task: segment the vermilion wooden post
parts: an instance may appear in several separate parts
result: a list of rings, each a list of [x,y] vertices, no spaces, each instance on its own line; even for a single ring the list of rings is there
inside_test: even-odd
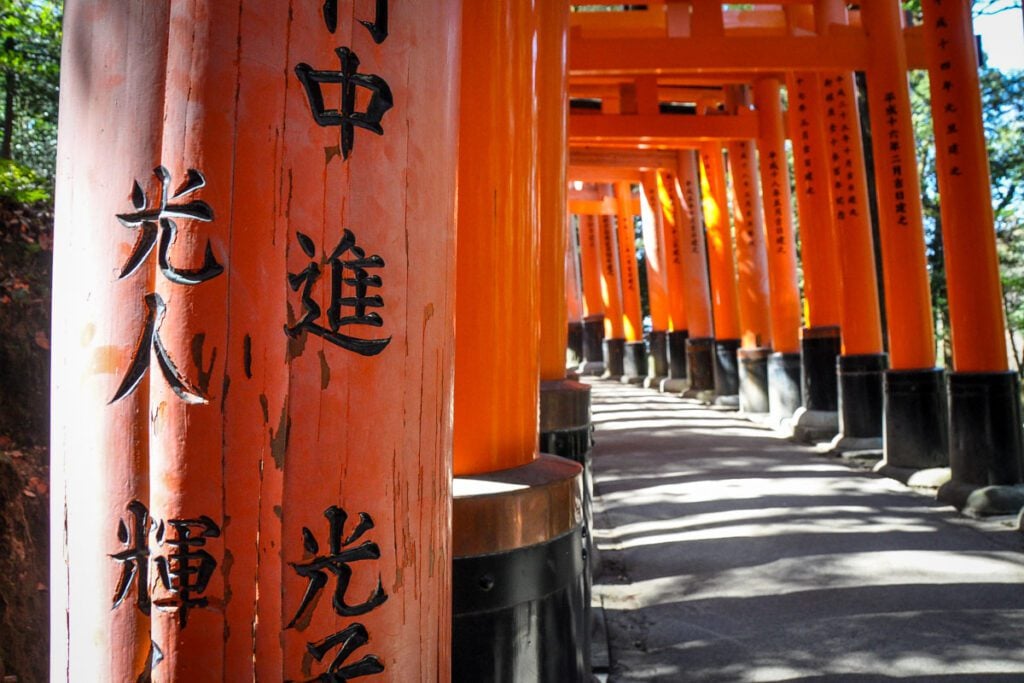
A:
[[[715,332],[715,370],[714,374],[715,392],[718,397],[737,397],[723,400],[738,401],[739,383],[736,352],[740,344],[740,326],[737,295],[732,234],[729,223],[724,161],[721,144],[716,142],[702,143],[700,150],[703,171],[702,182],[703,211],[707,234],[708,261],[710,270]]]
[[[862,5],[862,18],[869,41],[892,47],[883,52],[877,50],[866,78],[872,134],[873,153],[885,290],[891,294],[885,297],[890,366],[884,381],[884,448],[886,465],[898,467],[923,468],[948,465],[947,412],[943,370],[935,367],[935,339],[918,174],[907,78],[907,61],[902,33],[900,4],[894,0],[878,0]]]
[[[538,4],[536,83],[538,103],[537,188],[537,203],[540,226],[539,297],[540,307],[540,446],[542,451],[571,458],[586,466],[586,455],[590,448],[589,387],[566,377],[567,313],[567,263],[571,262],[570,302],[574,308],[579,304],[577,297],[575,246],[568,250],[567,169],[568,76],[566,67],[567,55],[569,7],[563,3]],[[571,310],[572,321],[581,322],[581,311]]]
[[[839,263],[828,161],[828,149],[820,84],[817,74],[813,72],[791,73],[787,85],[801,245],[801,255],[804,277],[804,304],[805,326],[801,331],[801,408],[794,413],[794,435],[810,441],[830,440],[838,430],[838,394],[836,364],[841,350],[840,336],[842,285]]]
[[[668,317],[668,329],[666,337],[666,344],[668,359],[668,377],[660,383],[660,391],[681,392],[686,388],[686,341],[689,337],[686,300],[684,288],[683,248],[683,217],[680,211],[676,194],[677,181],[675,171],[668,169],[659,169],[657,177],[657,190],[663,218],[663,231],[665,246],[665,273]]]
[[[644,171],[641,178],[641,216],[646,270],[649,311],[652,328],[648,335],[650,362],[645,386],[657,386],[668,375],[667,334],[669,324],[665,237],[664,217],[658,191],[658,177],[656,171]]]
[[[604,212],[598,218],[599,227],[598,231],[601,273],[601,293],[603,306],[605,311],[603,353],[606,377],[618,379],[624,374],[624,350],[625,344],[623,311],[616,224],[612,213]],[[611,201],[611,187],[606,187],[604,198]]]
[[[769,299],[769,275],[765,250],[764,217],[756,163],[756,146],[753,140],[733,140],[728,143],[728,157],[732,184],[732,213],[735,225],[737,281],[737,292],[742,333],[741,346],[737,353],[739,364],[739,404],[742,411],[752,413],[767,413],[769,409],[767,368],[771,337],[771,319]],[[731,86],[727,92],[727,105],[731,111],[740,114],[749,113],[750,94],[748,86]]]
[[[600,228],[597,215],[592,214],[577,214],[578,236],[579,245],[584,317],[584,361],[580,368],[581,374],[594,375],[601,375],[605,369],[603,359],[604,317],[605,313],[601,290],[601,274],[599,232]]]
[[[852,72],[835,72],[821,74],[828,143],[831,154],[829,176],[833,186],[832,196],[843,286],[842,305],[842,355],[838,362],[839,416],[840,433],[833,443],[840,448],[876,448],[881,446],[883,405],[882,400],[882,380],[887,361],[883,346],[876,270],[856,88]],[[818,35],[828,36],[833,27],[847,24],[846,6],[838,0],[815,0],[815,21]]]
[[[796,249],[791,209],[790,179],[785,148],[785,137],[780,96],[780,81],[776,78],[758,78],[754,84],[754,97],[759,122],[760,136],[758,141],[760,174],[765,221],[765,236],[770,290],[771,344],[774,351],[768,360],[768,386],[770,411],[775,419],[789,418],[800,406],[800,347],[801,309],[796,267]]]
[[[431,78],[450,84],[456,77],[460,3],[413,3],[373,16],[354,8],[337,16],[303,4],[210,1],[172,2],[159,37],[157,15],[121,15],[69,6],[72,33],[110,26],[112,35],[77,42],[68,75],[83,84],[66,110],[77,140],[101,141],[107,128],[126,138],[138,129],[141,170],[110,163],[111,148],[64,144],[70,165],[61,185],[68,217],[92,204],[86,197],[112,197],[81,234],[98,234],[96,291],[127,291],[141,314],[120,316],[86,342],[95,361],[80,368],[98,380],[93,421],[115,426],[130,449],[97,451],[103,459],[129,454],[139,471],[148,465],[149,492],[139,485],[111,511],[104,528],[68,530],[63,546],[88,550],[80,564],[69,554],[67,576],[102,562],[114,568],[108,581],[91,587],[116,617],[148,607],[153,621],[111,631],[101,619],[70,625],[70,643],[96,643],[127,654],[106,679],[167,681],[294,680],[376,674],[403,680],[449,675],[450,603],[448,519],[451,499],[450,420],[453,285],[456,88],[430,88]],[[167,44],[166,66],[140,58],[147,71],[127,79],[111,68],[110,45],[158,45]],[[69,287],[60,305],[100,318],[93,305],[106,297]],[[108,85],[124,89],[124,102],[150,101],[148,107],[104,111]],[[63,678],[94,677],[91,655],[65,664]],[[80,486],[89,484],[67,478],[64,515],[75,518]],[[112,167],[122,176],[95,188],[82,183]],[[56,426],[68,444],[79,440],[74,421]],[[162,135],[132,124],[162,120]],[[77,596],[68,593],[67,613],[79,613]],[[107,224],[117,226],[116,241],[104,237]],[[59,362],[69,369],[79,362],[71,353]],[[131,421],[113,421],[128,408]]]
[[[709,392],[714,390],[714,332],[703,214],[700,193],[701,184],[696,150],[680,150],[677,155],[678,182],[675,192],[683,243],[683,290],[686,300],[689,337],[686,342],[687,372],[688,387],[685,396],[696,397],[702,392]]]
[[[967,503],[967,494],[978,486],[1020,484],[1024,479],[1024,449],[1022,445],[1019,391],[1016,373],[1007,370],[1007,357],[998,264],[994,235],[989,172],[982,123],[976,51],[969,2],[926,0],[923,4],[925,40],[932,99],[937,164],[952,334],[954,370],[949,376],[950,461],[954,480],[940,491],[940,497],[959,506]],[[1000,512],[999,505],[988,505],[987,512]],[[1008,507],[1020,507],[1020,500],[1012,498]]]
[[[546,13],[538,23],[537,90],[538,103],[537,192],[537,207],[540,226],[540,377],[542,381],[560,381],[565,379],[565,352],[567,341],[566,276],[567,212],[567,182],[568,86],[567,59],[569,6],[564,3],[549,3],[537,9]]]
[[[502,0],[464,4],[461,89],[462,126],[459,144],[455,407],[454,423],[453,592],[454,615],[452,681],[583,680],[585,668],[585,580],[582,529],[582,467],[573,461],[538,453],[538,228],[535,208],[537,129],[534,83],[537,29],[542,17],[529,0]],[[554,577],[545,569],[555,564],[560,557]],[[531,546],[531,553],[515,552]]]
[[[632,208],[632,186],[627,182],[621,181],[615,184],[614,190],[617,212],[617,239],[619,250],[619,262],[623,308],[623,318],[625,343],[624,350],[624,381],[641,383],[647,374],[647,359],[643,335],[642,317],[635,235],[634,216]]]
[[[147,275],[120,281],[116,277],[133,242],[132,234],[117,221],[116,214],[132,210],[129,201],[132,178],[149,179],[160,155],[169,2],[127,3],[113,2],[67,2],[65,8],[57,182],[53,296],[51,482],[51,680],[135,680],[146,674],[150,643],[149,564],[145,556],[118,561],[111,558],[149,534],[135,525],[145,517],[134,501],[149,502],[148,379],[144,378],[135,392],[110,404],[147,316],[145,297],[152,278]],[[118,522],[125,522],[126,545],[118,544]],[[102,62],[84,57],[106,53]]]

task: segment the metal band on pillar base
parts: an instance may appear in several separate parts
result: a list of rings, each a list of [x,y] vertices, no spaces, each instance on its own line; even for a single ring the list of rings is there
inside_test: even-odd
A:
[[[604,321],[604,315],[587,316],[583,323],[583,361],[577,370],[582,375],[600,376],[605,370],[603,355]]]
[[[624,339],[605,339],[603,342],[603,355],[605,370],[602,379],[620,380],[624,373],[624,363],[625,345],[626,343]]]
[[[683,398],[691,398],[706,402],[713,398],[714,390],[714,339],[709,337],[688,339],[686,343],[687,375],[688,374],[689,387],[683,394]]]
[[[721,406],[734,407],[739,407],[739,375],[737,354],[741,341],[737,339],[715,339],[714,344],[714,388],[715,396],[714,403]]]
[[[838,388],[836,365],[841,349],[840,328],[836,326],[823,326],[801,329],[801,394],[802,406],[793,414],[793,437],[799,441],[814,442],[830,440],[839,432],[838,415]]]
[[[739,407],[741,412],[754,415],[769,413],[769,391],[768,360],[772,349],[765,347],[746,349],[740,348],[737,353],[739,365]]]
[[[518,468],[454,479],[452,571],[453,593],[452,680],[510,683],[529,680],[581,682],[589,680],[589,602],[582,507],[582,467],[570,460],[542,454],[537,460]]]
[[[831,449],[843,451],[881,451],[883,427],[883,379],[887,366],[887,354],[860,354],[856,355],[841,355],[837,361],[838,387],[839,392],[838,407],[840,432],[833,438]]]
[[[1013,514],[1024,508],[1024,440],[1021,433],[1021,410],[1018,379],[1014,371],[985,373],[949,373],[947,383],[949,403],[949,456],[952,479],[938,490],[938,499],[971,514],[980,515]]]
[[[939,368],[916,370],[887,370],[884,375],[884,459],[875,470],[882,474],[906,482],[919,470],[948,467],[948,407],[946,398],[944,369]]]
[[[667,333],[668,377],[660,383],[659,390],[665,393],[680,393],[686,390],[689,386],[687,378],[687,341],[689,337],[689,330],[676,330]]]
[[[669,370],[668,353],[668,332],[652,330],[647,336],[649,348],[648,374],[643,383],[644,388],[658,388],[662,380],[668,377]]]
[[[770,417],[777,422],[791,418],[801,406],[802,397],[801,384],[801,353],[772,353],[768,358],[768,397]]]
[[[581,322],[570,322],[568,325],[567,350],[568,354],[567,363],[567,367],[577,368],[583,361],[584,357],[583,345],[584,335],[584,324]]]
[[[642,384],[647,377],[648,369],[648,362],[646,346],[642,340],[635,342],[626,342],[624,346],[624,369],[623,376],[620,378],[623,383],[630,384]]]

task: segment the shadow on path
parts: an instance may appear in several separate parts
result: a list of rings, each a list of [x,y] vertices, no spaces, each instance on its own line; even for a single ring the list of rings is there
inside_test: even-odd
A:
[[[596,381],[593,386],[595,531],[602,569],[595,581],[595,597],[603,606],[609,635],[610,681],[1024,681],[1024,536],[1003,525],[961,519],[953,511],[894,482],[849,468],[726,411],[711,409],[638,388]]]

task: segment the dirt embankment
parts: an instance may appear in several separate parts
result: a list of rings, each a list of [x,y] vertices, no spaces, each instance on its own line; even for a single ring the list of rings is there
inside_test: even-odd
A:
[[[49,500],[48,477],[50,286],[52,270],[53,211],[42,205],[24,206],[0,198],[0,680],[15,680],[19,683],[43,683],[48,677],[48,593]]]

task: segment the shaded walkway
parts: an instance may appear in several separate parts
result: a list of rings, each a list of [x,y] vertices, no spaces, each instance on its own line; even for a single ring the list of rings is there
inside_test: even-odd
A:
[[[1024,681],[1024,536],[1004,523],[970,521],[897,483],[847,467],[725,411],[710,409],[638,388],[596,381],[593,386],[595,529],[602,567],[595,581],[595,599],[603,604],[608,636],[611,681],[865,681],[895,679],[925,681]]]

